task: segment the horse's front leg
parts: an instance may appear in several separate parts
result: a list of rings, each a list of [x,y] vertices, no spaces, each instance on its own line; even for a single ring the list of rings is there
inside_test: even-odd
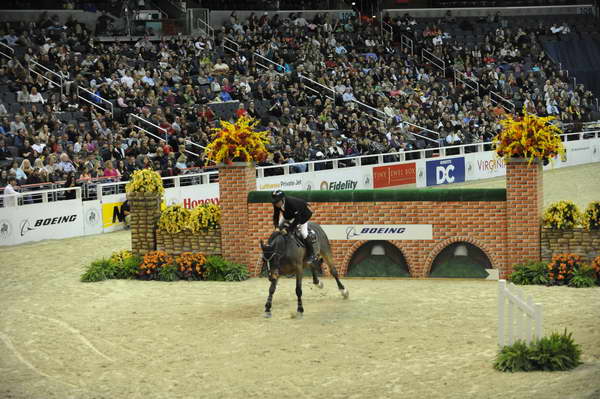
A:
[[[303,279],[302,267],[299,267],[299,269],[296,273],[296,293],[298,302],[297,307],[297,318],[302,318],[304,310],[302,303],[302,277]]]
[[[271,283],[269,290],[269,295],[267,301],[265,305],[265,312],[264,316],[269,319],[272,315],[271,311],[272,301],[273,295],[276,289],[278,278],[278,276],[269,275],[269,279]]]

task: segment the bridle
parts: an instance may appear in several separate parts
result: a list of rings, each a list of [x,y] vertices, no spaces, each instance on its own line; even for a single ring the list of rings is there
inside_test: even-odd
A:
[[[267,272],[271,272],[271,268],[270,263],[273,258],[278,255],[277,251],[274,251],[268,258],[266,257],[265,256],[263,251],[262,258],[265,261],[267,265]]]

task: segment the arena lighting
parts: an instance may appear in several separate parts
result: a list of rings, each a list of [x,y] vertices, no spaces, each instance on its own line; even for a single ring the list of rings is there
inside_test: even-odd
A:
[[[354,6],[356,5],[356,2],[352,2],[351,5]]]

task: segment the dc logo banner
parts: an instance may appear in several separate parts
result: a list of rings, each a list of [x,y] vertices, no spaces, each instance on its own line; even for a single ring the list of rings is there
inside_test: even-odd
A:
[[[427,161],[426,166],[426,182],[427,186],[455,183],[465,181],[465,161],[463,157],[455,158],[440,160]]]

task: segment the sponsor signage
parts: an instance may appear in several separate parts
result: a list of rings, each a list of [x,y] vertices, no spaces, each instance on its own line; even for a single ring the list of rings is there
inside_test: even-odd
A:
[[[289,179],[285,179],[278,175],[276,180],[272,177],[257,179],[257,189],[260,191],[273,191],[278,189],[285,190],[301,190],[303,187],[303,180],[300,178]]]
[[[410,163],[373,167],[373,188],[377,189],[378,188],[392,187],[410,184],[416,184],[416,164],[413,162]]]
[[[106,229],[122,223],[124,222],[125,216],[123,213],[122,206],[124,201],[120,202],[102,203],[102,210],[103,228]]]
[[[433,239],[432,225],[419,224],[409,225],[376,225],[367,224],[363,225],[323,225],[321,226],[327,235],[329,239],[334,240],[429,240]]]
[[[504,160],[496,156],[494,152],[484,152],[482,153],[467,154],[465,157],[467,165],[466,176],[465,175],[466,180],[474,180],[497,177],[504,176],[506,173],[506,166]]]
[[[456,158],[453,158],[434,160],[426,162],[426,178],[427,186],[455,183],[465,181],[465,161],[463,157]]]
[[[210,183],[208,184],[202,184],[169,188],[165,190],[165,197],[167,205],[171,205],[178,204],[183,205],[186,209],[191,209],[197,206],[209,203],[219,204],[219,187],[218,183]]]

